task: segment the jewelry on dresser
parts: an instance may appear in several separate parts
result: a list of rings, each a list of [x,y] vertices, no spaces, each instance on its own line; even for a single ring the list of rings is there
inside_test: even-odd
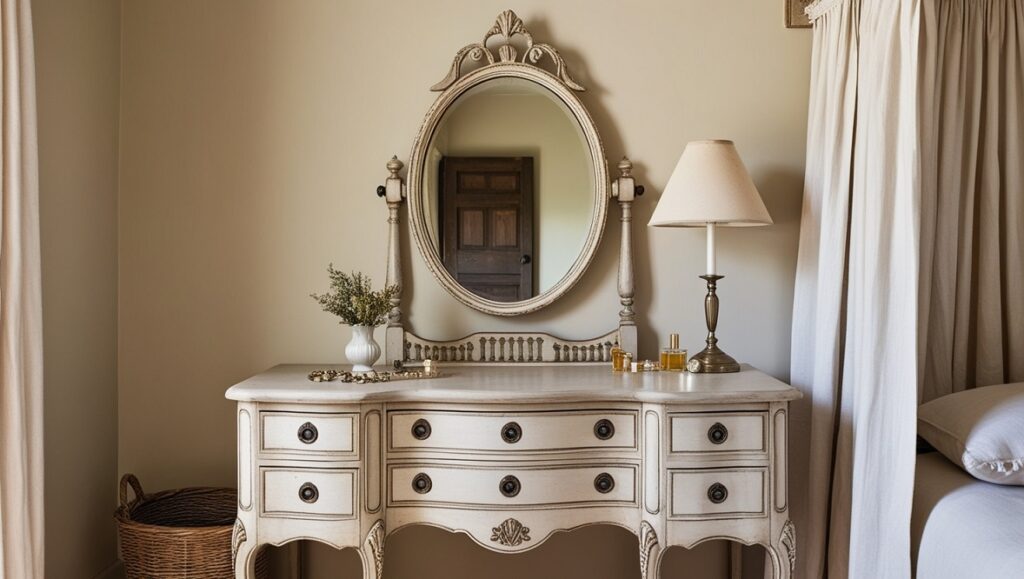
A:
[[[428,370],[425,365],[423,370],[375,371],[356,373],[331,369],[315,370],[309,373],[308,379],[313,382],[325,382],[338,381],[344,383],[366,384],[371,383],[382,383],[400,380],[434,378],[441,374],[435,370]]]
[[[627,371],[630,373],[659,372],[664,369],[656,362],[652,360],[642,360],[635,362],[631,362]]]

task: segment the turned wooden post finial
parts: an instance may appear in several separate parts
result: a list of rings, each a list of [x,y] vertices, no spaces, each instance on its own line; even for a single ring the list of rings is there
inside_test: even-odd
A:
[[[390,178],[399,178],[399,173],[404,166],[403,162],[398,159],[396,154],[387,162],[386,167],[390,173]]]
[[[631,177],[631,173],[633,166],[632,162],[624,155],[622,159],[618,164],[618,168],[622,177]]]
[[[399,174],[404,165],[395,155],[387,162],[386,167],[390,175],[386,178],[385,185],[378,187],[378,195],[384,197],[389,206],[399,204],[404,200],[405,196],[404,184]]]
[[[402,343],[404,339],[404,330],[402,318],[401,303],[403,282],[401,264],[399,209],[405,198],[404,182],[399,174],[404,165],[395,155],[387,162],[386,167],[389,173],[384,185],[377,190],[379,195],[382,189],[388,208],[388,224],[389,230],[387,254],[386,284],[397,286],[398,290],[391,299],[391,310],[388,316],[388,325],[385,346],[386,359],[390,362],[402,359]]]

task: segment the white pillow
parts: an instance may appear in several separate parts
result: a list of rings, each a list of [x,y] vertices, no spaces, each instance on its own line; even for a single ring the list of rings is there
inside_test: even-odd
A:
[[[1024,486],[1024,382],[975,388],[942,397],[922,405],[918,410],[918,434],[950,460],[978,479],[998,484]]]

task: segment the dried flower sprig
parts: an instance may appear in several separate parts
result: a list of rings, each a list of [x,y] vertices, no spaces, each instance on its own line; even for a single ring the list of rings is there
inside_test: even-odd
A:
[[[349,274],[336,270],[331,263],[328,268],[330,280],[330,290],[325,294],[310,294],[321,306],[323,310],[341,318],[341,323],[353,326],[368,326],[375,327],[384,324],[391,309],[391,299],[397,295],[398,289],[396,285],[387,286],[379,291],[373,291],[371,278],[357,271]]]

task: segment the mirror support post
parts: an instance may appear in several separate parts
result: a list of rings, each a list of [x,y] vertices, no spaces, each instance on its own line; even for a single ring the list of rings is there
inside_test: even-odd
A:
[[[631,174],[633,166],[629,158],[623,157],[618,166],[621,175],[612,184],[612,196],[617,199],[621,210],[621,231],[620,254],[618,274],[618,291],[622,308],[619,314],[619,346],[637,356],[638,336],[633,306],[635,289],[632,238],[632,207],[635,197],[643,194],[643,187],[637,186]]]
[[[405,198],[405,187],[399,174],[404,164],[394,155],[386,166],[389,172],[384,187],[384,196],[388,209],[388,227],[389,231],[386,276],[386,286],[396,285],[399,289],[391,300],[391,309],[389,313],[385,339],[385,362],[390,366],[397,362],[404,361],[403,349],[404,335],[401,307],[402,279],[399,224],[400,226],[399,210]]]

